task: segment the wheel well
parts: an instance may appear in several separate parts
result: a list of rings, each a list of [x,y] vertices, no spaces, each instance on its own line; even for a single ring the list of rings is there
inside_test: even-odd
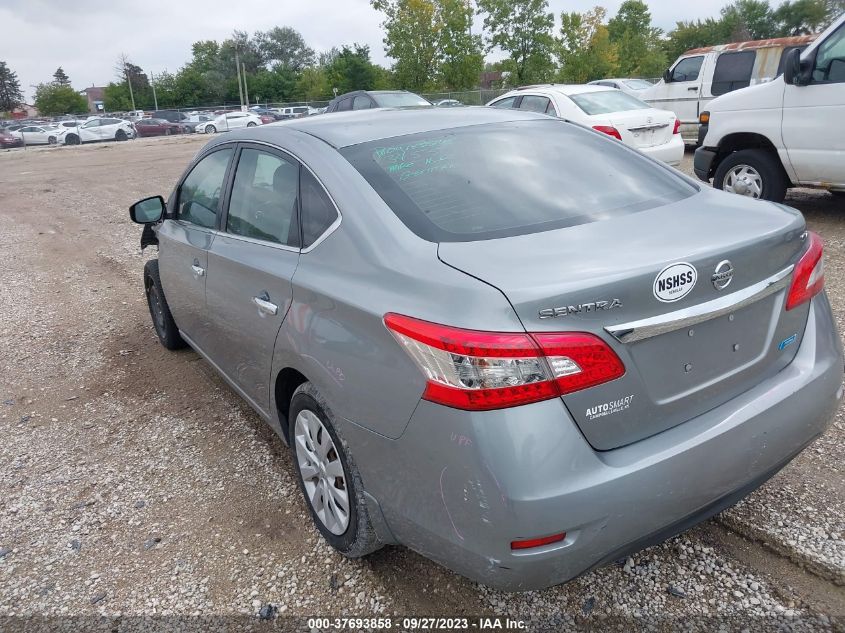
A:
[[[719,145],[716,158],[711,166],[711,175],[715,172],[722,160],[734,152],[747,149],[760,149],[777,154],[777,150],[773,143],[766,137],[762,135],[754,133],[734,133],[723,138]]]
[[[300,385],[308,381],[305,376],[293,368],[285,368],[278,373],[275,383],[275,398],[281,427],[286,439],[289,441],[289,425],[288,418],[291,399],[294,392]]]

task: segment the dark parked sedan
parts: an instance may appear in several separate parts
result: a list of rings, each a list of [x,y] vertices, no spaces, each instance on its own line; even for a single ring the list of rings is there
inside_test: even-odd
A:
[[[4,131],[0,131],[0,149],[5,149],[9,148],[22,147],[24,143],[22,137],[14,136]]]
[[[139,137],[162,136],[176,134],[181,134],[185,132],[185,126],[162,119],[152,119],[141,119],[134,124]]]
[[[158,258],[146,261],[143,284],[155,330],[164,347],[193,346],[291,447],[293,468],[316,527],[329,544],[348,557],[363,556],[388,543],[401,543],[482,583],[524,591],[560,583],[678,533],[735,503],[767,480],[828,428],[842,398],[843,352],[824,285],[823,244],[794,209],[706,188],[608,136],[544,114],[489,108],[431,108],[335,114],[234,131],[214,139],[194,157],[169,199],[148,198],[131,207],[132,219],[145,225],[141,244],[159,244]],[[173,389],[190,359],[174,357]]]

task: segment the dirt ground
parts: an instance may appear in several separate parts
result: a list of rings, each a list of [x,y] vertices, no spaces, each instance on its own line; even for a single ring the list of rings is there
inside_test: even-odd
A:
[[[595,571],[564,586],[521,594],[504,594],[470,582],[405,549],[391,546],[359,562],[335,554],[314,531],[295,482],[292,461],[285,446],[194,351],[168,352],[156,341],[142,289],[142,263],[156,251],[139,254],[140,227],[129,222],[127,207],[139,197],[169,193],[180,173],[207,138],[185,137],[0,153],[0,616],[101,616],[125,622],[136,616],[297,616],[496,615],[528,620],[530,629],[562,630],[575,625],[616,626],[625,630],[648,624],[673,628],[696,621],[705,629],[743,629],[845,630],[845,486],[843,480],[845,417],[841,409],[831,430],[767,485],[718,518],[619,564]],[[845,204],[824,192],[798,191],[785,201],[805,212],[809,226],[826,239],[827,287],[841,332],[845,327]]]

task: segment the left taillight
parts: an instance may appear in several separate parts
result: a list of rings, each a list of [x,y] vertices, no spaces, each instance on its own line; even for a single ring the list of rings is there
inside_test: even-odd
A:
[[[793,273],[793,277],[787,298],[786,310],[790,310],[808,301],[821,292],[824,286],[824,271],[823,242],[820,236],[813,232],[808,232],[808,247],[796,265]]]
[[[592,126],[594,130],[601,132],[617,139],[617,140],[621,140],[621,135],[617,128],[612,126],[602,125]]]
[[[506,408],[553,398],[609,381],[624,375],[625,368],[618,356],[599,338],[589,333],[545,333],[539,334],[484,332],[451,327],[391,313],[384,316],[384,323],[421,370],[427,381],[423,398],[443,405],[466,410],[488,410]]]
[[[681,124],[680,120],[676,118],[674,124],[673,130],[673,134],[679,134],[680,130],[680,126]]]

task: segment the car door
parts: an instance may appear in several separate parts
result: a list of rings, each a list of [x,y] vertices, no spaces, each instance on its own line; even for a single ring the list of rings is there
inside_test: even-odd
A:
[[[40,142],[37,137],[37,133],[40,128],[33,126],[27,126],[20,129],[19,132],[24,141],[26,145],[36,144]]]
[[[782,137],[792,165],[800,182],[845,185],[845,159],[842,129],[845,118],[845,23],[829,35],[816,49],[809,85],[785,85],[783,106]]]
[[[242,144],[239,150],[225,217],[209,251],[207,293],[208,314],[212,332],[207,347],[209,357],[255,406],[266,412],[269,406],[272,358],[275,340],[291,303],[291,280],[300,258],[298,211],[300,165],[295,159],[281,151],[258,145]]]
[[[100,119],[93,119],[83,124],[79,129],[79,134],[80,140],[84,142],[89,141],[96,141],[101,139],[100,132]]]
[[[697,130],[699,111],[699,102],[701,95],[701,79],[704,68],[705,55],[696,55],[681,58],[668,73],[670,81],[662,81],[649,90],[643,97],[646,102],[657,108],[672,110],[681,121],[682,125],[687,125],[697,137]]]
[[[193,345],[203,349],[207,343],[209,327],[206,309],[206,286],[208,263],[208,251],[213,241],[217,226],[230,163],[234,153],[234,145],[217,146],[197,162],[179,185],[172,199],[168,218],[158,229],[160,275],[165,296],[177,326]]]

